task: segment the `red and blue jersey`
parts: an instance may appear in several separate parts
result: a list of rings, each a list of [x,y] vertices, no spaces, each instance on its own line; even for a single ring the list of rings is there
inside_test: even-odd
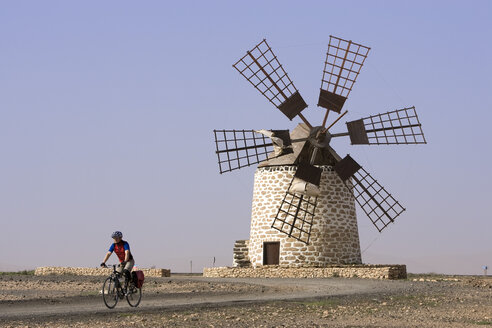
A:
[[[110,247],[108,251],[112,253],[114,251],[121,263],[125,260],[125,251],[130,251],[130,245],[129,247],[129,243],[123,240],[122,240],[118,243],[113,243]],[[130,260],[134,259],[131,253],[131,251],[130,254],[129,260]]]

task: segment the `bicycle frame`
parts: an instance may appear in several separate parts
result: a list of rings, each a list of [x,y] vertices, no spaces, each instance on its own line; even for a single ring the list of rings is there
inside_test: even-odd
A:
[[[115,270],[117,265],[112,265],[113,267],[113,273],[110,275],[115,283],[116,289],[117,287],[118,295],[120,297],[124,296],[123,289],[123,288],[120,282],[120,278],[122,277],[122,274]]]

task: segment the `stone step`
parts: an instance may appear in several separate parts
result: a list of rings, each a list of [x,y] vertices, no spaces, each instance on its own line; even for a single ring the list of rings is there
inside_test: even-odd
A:
[[[238,240],[234,242],[233,255],[233,267],[250,267],[251,265],[248,254],[249,250],[248,247],[249,241],[247,240]]]

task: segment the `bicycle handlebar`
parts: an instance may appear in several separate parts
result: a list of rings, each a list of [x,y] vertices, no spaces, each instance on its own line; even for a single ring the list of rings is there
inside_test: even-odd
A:
[[[99,267],[104,268],[110,268],[112,265],[113,269],[113,273],[117,273],[116,268],[118,266],[117,264],[109,265],[104,264],[104,266],[102,265]]]

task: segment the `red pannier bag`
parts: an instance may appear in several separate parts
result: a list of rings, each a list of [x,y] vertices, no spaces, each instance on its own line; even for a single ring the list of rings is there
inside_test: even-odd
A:
[[[143,271],[139,270],[132,272],[133,280],[134,283],[137,288],[141,288],[143,286],[144,280],[144,275]]]

